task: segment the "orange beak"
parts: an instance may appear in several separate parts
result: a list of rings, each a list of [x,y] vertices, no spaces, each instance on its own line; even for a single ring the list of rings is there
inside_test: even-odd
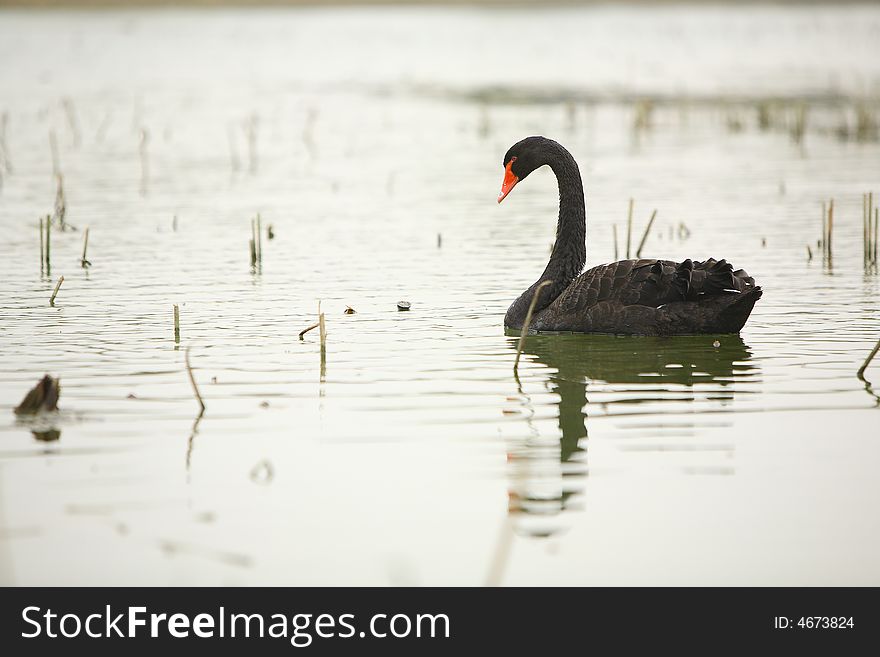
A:
[[[518,177],[511,171],[513,160],[512,160],[506,165],[505,172],[500,194],[497,199],[499,203],[505,198],[519,181]]]

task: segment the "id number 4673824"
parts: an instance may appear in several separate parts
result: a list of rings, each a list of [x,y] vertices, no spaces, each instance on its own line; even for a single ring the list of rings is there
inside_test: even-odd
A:
[[[854,618],[843,616],[803,616],[796,618],[782,616],[778,616],[774,618],[774,629],[853,629],[854,625]]]

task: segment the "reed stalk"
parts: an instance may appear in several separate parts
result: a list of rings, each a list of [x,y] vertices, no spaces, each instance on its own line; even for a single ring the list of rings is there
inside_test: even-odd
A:
[[[864,381],[864,373],[867,368],[880,349],[880,339],[869,354],[857,373],[857,376],[859,379]]]
[[[869,260],[869,255],[871,239],[869,227],[870,227],[869,220],[870,216],[867,203],[868,194],[863,192],[862,199],[863,223],[863,265],[867,267]]]
[[[652,213],[650,218],[635,254],[636,258],[640,258],[641,252],[644,246],[652,226],[657,214],[656,208]]]
[[[299,338],[300,340],[304,340],[304,335],[308,332],[320,326],[320,322],[315,322],[317,323],[312,324],[304,329],[299,333]]]
[[[63,275],[59,277],[53,292],[50,298],[49,304],[54,307],[54,302],[59,290],[61,286],[64,281],[64,277]]]
[[[81,261],[81,268],[87,268],[92,264],[87,259],[87,252],[89,233],[89,229],[90,228],[86,227],[84,233],[84,238],[83,251]]]
[[[191,384],[196,398],[200,406],[201,411],[200,416],[206,410],[206,406],[200,393],[194,376],[190,362],[190,347],[188,346],[185,351],[185,362],[188,375]]]
[[[832,198],[829,202],[828,210],[827,231],[827,256],[830,261],[832,258],[832,245],[833,223],[834,205],[834,201]]]
[[[44,233],[44,226],[43,219],[44,218],[40,217],[39,222],[40,244],[40,261],[41,275],[44,271],[45,267],[45,256]]]
[[[547,286],[552,284],[553,280],[546,280],[539,284],[536,288],[531,301],[521,330],[521,334],[518,343],[516,357],[514,365],[514,373],[518,372],[518,366],[532,316],[538,297],[542,289]]]
[[[180,344],[180,338],[179,315],[179,308],[177,304],[174,304],[173,307],[174,334],[174,339],[176,344]]]
[[[261,222],[261,218],[259,212],[256,217],[256,240],[257,260],[260,265],[262,264],[262,241]]]
[[[619,259],[618,250],[618,237],[616,224],[613,224],[612,228],[613,228],[614,252],[614,261],[617,261]]]
[[[630,259],[631,241],[632,217],[633,211],[633,206],[634,202],[632,198],[629,199],[627,222],[627,229],[626,252],[626,258]]]
[[[875,266],[877,263],[877,231],[880,226],[880,208],[874,208],[874,238],[871,240],[873,244],[874,248],[874,252],[873,256]]]
[[[58,150],[57,139],[54,130],[49,130],[49,140],[53,169],[53,176],[57,176],[60,175],[60,160]]]
[[[51,219],[50,215],[47,215],[45,225],[46,240],[45,241],[45,252],[46,272],[47,276],[51,276]]]

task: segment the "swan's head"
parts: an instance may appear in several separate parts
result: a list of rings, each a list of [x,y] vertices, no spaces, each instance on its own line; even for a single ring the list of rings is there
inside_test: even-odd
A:
[[[531,172],[547,163],[546,152],[548,142],[553,143],[549,139],[539,136],[532,136],[519,141],[508,150],[504,157],[503,164],[505,171],[501,191],[498,197],[499,204],[507,196],[516,184],[527,177]]]

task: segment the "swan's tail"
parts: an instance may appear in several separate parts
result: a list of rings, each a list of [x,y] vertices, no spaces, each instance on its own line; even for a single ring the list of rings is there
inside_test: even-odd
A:
[[[719,314],[716,321],[716,325],[713,330],[720,333],[737,333],[742,329],[750,315],[757,300],[761,298],[763,292],[761,287],[757,286],[739,294],[730,296],[731,301]]]

